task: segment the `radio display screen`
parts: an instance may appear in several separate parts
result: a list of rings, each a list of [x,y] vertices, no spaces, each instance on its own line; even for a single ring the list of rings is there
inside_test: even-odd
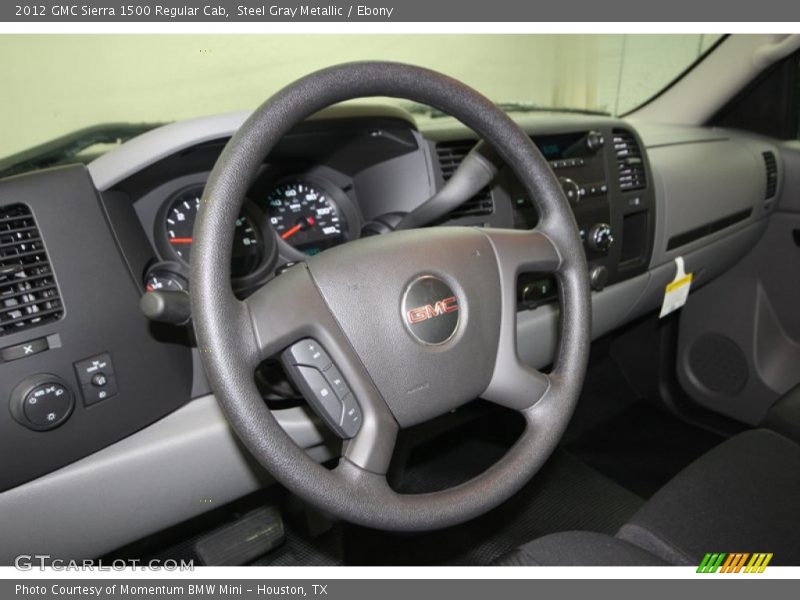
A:
[[[588,132],[579,132],[574,133],[544,136],[537,136],[532,139],[547,160],[559,160],[567,158],[584,157],[592,154],[592,152],[587,146],[585,142]]]

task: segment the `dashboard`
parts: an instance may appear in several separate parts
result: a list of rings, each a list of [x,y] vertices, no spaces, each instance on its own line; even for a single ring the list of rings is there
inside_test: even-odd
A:
[[[263,484],[265,475],[250,465],[225,424],[200,366],[191,328],[151,322],[139,311],[139,300],[146,292],[191,290],[189,267],[194,222],[206,180],[225,143],[247,115],[239,113],[177,123],[149,132],[84,166],[62,167],[0,181],[0,354],[0,394],[10,405],[0,419],[0,453],[15,457],[0,474],[0,508],[27,524],[32,511],[46,509],[41,493],[78,501],[88,485],[100,486],[103,502],[95,505],[94,519],[112,519],[120,514],[108,501],[127,507],[132,502],[105,482],[123,464],[128,478],[161,501],[158,513],[109,528],[108,540],[85,540],[62,551],[95,555],[208,509],[186,499],[213,492],[216,503],[226,502]],[[584,245],[593,293],[593,338],[658,308],[665,286],[675,275],[674,258],[682,256],[698,287],[717,277],[743,256],[759,238],[781,192],[784,178],[780,148],[768,139],[728,130],[664,127],[604,117],[545,113],[516,116],[555,172],[570,203]],[[419,126],[408,113],[388,106],[332,107],[297,127],[275,147],[250,185],[234,238],[231,285],[244,298],[294,262],[368,235],[390,216],[406,214],[436,195],[477,141],[473,133],[451,118],[433,119]],[[518,280],[518,352],[523,360],[541,369],[552,361],[557,331],[556,281],[541,273],[523,273]],[[533,228],[539,217],[513,173],[503,168],[495,181],[433,226]],[[265,398],[292,437],[321,460],[337,454],[312,413],[265,367],[262,384]],[[165,496],[159,485],[180,491]]]

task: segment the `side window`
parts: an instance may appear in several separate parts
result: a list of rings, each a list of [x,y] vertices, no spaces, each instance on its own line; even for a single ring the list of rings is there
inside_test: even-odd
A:
[[[800,139],[800,122],[797,117],[800,112],[800,54],[795,53],[765,71],[712,118],[709,125],[741,129],[780,139]]]

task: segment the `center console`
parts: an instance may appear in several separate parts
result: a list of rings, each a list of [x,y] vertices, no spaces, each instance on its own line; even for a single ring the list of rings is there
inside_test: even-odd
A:
[[[589,267],[590,283],[594,291],[645,272],[652,254],[655,215],[654,196],[649,166],[641,141],[633,130],[601,125],[592,129],[532,136],[534,142],[547,160],[558,178],[574,213]],[[516,178],[507,170],[501,176],[495,193],[508,195],[513,208],[515,228],[530,228],[535,226],[538,218],[534,205]],[[557,295],[555,279],[549,275],[530,273],[521,275],[518,286],[518,302],[521,309],[532,308],[555,299]]]

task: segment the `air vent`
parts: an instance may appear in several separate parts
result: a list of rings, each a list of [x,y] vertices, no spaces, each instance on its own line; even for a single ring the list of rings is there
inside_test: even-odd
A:
[[[765,199],[767,200],[772,198],[775,196],[777,189],[778,174],[776,158],[773,152],[768,151],[762,153],[762,154],[766,169],[766,192]]]
[[[22,203],[0,207],[0,336],[19,332],[62,318],[63,309],[56,283],[41,237],[30,209]]]
[[[624,192],[638,190],[645,188],[647,184],[644,162],[642,154],[636,139],[630,132],[623,130],[613,130],[613,142],[617,160],[620,189]]]
[[[449,179],[475,144],[475,140],[460,140],[451,142],[444,142],[437,144],[436,149],[442,174],[445,181]],[[476,195],[451,212],[445,220],[457,218],[483,216],[491,215],[494,211],[494,203],[490,189],[486,187]]]

